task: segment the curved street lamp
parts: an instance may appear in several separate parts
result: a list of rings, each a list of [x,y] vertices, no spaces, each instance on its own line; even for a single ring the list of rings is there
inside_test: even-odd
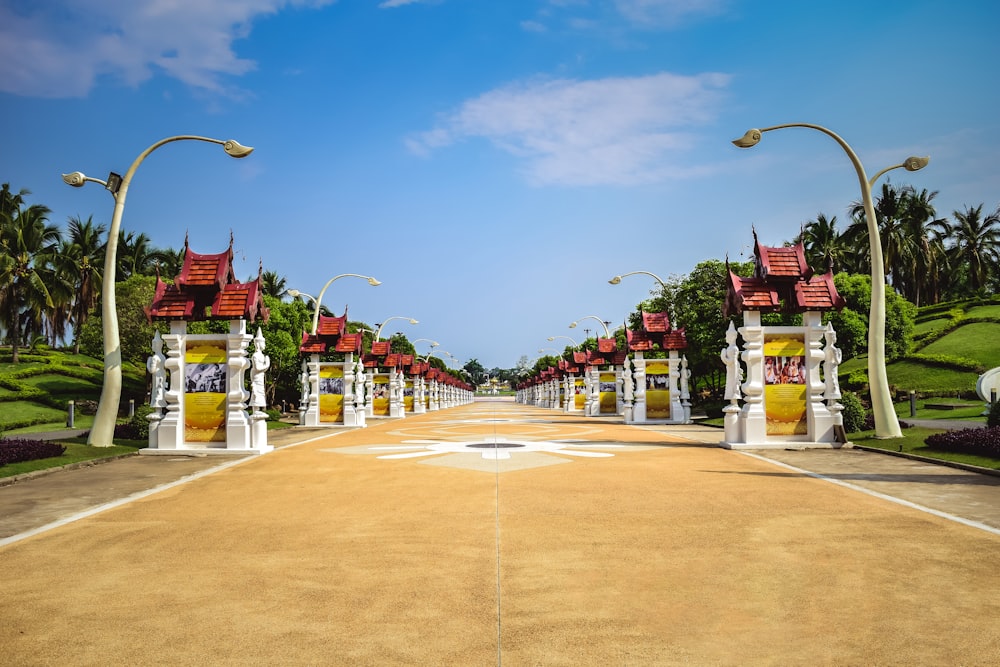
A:
[[[316,298],[308,294],[296,289],[289,289],[285,291],[287,295],[293,298],[305,297],[311,301],[315,304],[316,302]]]
[[[344,277],[355,277],[365,279],[371,286],[377,286],[382,283],[373,277],[352,273],[344,273],[333,277],[328,280],[314,300],[315,306],[311,332],[315,336],[318,326],[318,321],[322,299],[326,290],[337,280]],[[304,295],[304,293],[295,290],[296,294],[292,294],[292,290],[288,290],[291,296]]]
[[[590,315],[579,318],[578,320],[571,323],[568,328],[576,328],[579,322],[585,319],[593,319],[601,323],[605,333],[605,338],[611,338],[611,334],[608,328],[607,323],[596,316]]]
[[[101,184],[110,191],[115,201],[112,221],[109,229],[102,285],[102,325],[104,352],[104,377],[100,399],[87,444],[94,446],[113,446],[114,429],[120,404],[122,380],[120,336],[115,289],[117,249],[123,211],[129,185],[138,167],[149,154],[167,143],[186,140],[202,141],[221,145],[227,154],[235,158],[244,158],[255,149],[240,144],[234,140],[222,140],[192,135],[180,135],[166,138],[155,143],[139,154],[123,177],[111,171],[107,181],[88,177],[80,171],[62,175],[64,182],[74,187],[82,187],[87,181]]]
[[[385,325],[389,322],[393,320],[400,319],[409,320],[410,325],[416,325],[420,323],[415,319],[402,316],[392,316],[381,323],[375,333],[374,337],[374,341],[379,341],[380,339],[381,333]]]
[[[921,169],[929,163],[929,157],[909,157],[902,163],[885,168],[869,180],[857,155],[842,138],[827,128],[818,125],[802,123],[791,123],[749,130],[740,138],[731,142],[739,148],[748,148],[755,146],[765,132],[792,127],[808,128],[821,132],[835,140],[847,154],[857,173],[861,190],[869,238],[871,258],[871,296],[868,337],[868,371],[873,415],[875,423],[875,434],[877,438],[891,438],[902,437],[899,421],[893,407],[891,394],[889,390],[885,360],[885,293],[886,287],[883,252],[871,191],[876,180],[890,170],[902,168],[912,172]]]
[[[631,275],[644,274],[653,277],[662,287],[666,288],[666,284],[660,277],[653,273],[641,270],[639,271],[634,271],[615,276],[609,280],[609,284],[615,285],[620,284],[623,278]]]
[[[577,347],[580,345],[575,340],[570,337],[561,335],[554,335],[556,336],[551,336],[546,339],[551,342],[558,338],[562,338],[568,340],[572,343],[573,347]]]

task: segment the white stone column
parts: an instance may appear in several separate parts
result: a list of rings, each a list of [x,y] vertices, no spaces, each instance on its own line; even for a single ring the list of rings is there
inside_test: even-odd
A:
[[[303,424],[307,426],[320,426],[319,397],[319,376],[320,362],[318,354],[311,354],[307,365],[308,373],[308,404]]]
[[[162,336],[166,351],[164,365],[167,375],[167,388],[164,394],[165,411],[157,429],[158,449],[181,449],[184,442],[184,421],[183,398],[185,389],[184,366],[183,357],[185,353],[186,337],[186,321],[170,321],[170,334]]]
[[[252,336],[246,333],[246,323],[243,319],[230,321],[230,330],[227,339],[227,368],[226,431],[226,449],[251,449],[251,438],[249,417],[246,408],[250,394],[245,389],[245,374],[250,365],[247,355],[247,349]]]
[[[767,443],[766,416],[764,406],[763,348],[764,336],[761,324],[760,312],[747,310],[744,314],[744,326],[738,329],[744,340],[744,348],[740,356],[746,368],[747,376],[741,390],[745,401],[740,414],[742,442],[758,444]]]
[[[633,414],[633,423],[646,423],[646,378],[645,369],[646,363],[643,351],[636,351],[634,357],[633,365],[634,369],[633,375],[635,384]]]
[[[820,366],[824,360],[823,341],[825,330],[821,320],[821,313],[814,311],[808,311],[803,314],[803,324],[805,328],[807,375],[807,387],[806,406],[809,440],[818,443],[834,443],[836,439],[834,428],[834,417],[824,402],[826,383],[821,379]]]

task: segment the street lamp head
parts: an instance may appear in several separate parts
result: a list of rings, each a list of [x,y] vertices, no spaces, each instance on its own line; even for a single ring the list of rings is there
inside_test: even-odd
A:
[[[579,322],[574,321],[567,327],[570,328],[576,328],[578,323]]]
[[[244,158],[253,152],[254,148],[241,145],[240,143],[234,140],[228,140],[223,143],[224,150],[229,155],[235,158]]]
[[[930,159],[929,156],[925,157],[921,157],[911,156],[906,159],[903,164],[904,168],[908,171],[918,171],[928,165]]]
[[[299,290],[295,289],[288,289],[286,292],[289,296],[293,298],[297,298],[302,294]]]
[[[368,283],[372,286],[377,286],[381,284],[382,283],[373,277],[368,277]]]
[[[63,174],[62,177],[63,181],[67,184],[74,187],[82,187],[88,178],[81,172],[77,171],[69,174]]]
[[[759,129],[750,129],[741,137],[731,142],[736,146],[742,148],[749,148],[754,146],[760,141],[762,134]]]
[[[622,276],[620,275],[615,275],[612,279],[608,280],[609,284],[615,285],[620,284],[622,280]]]
[[[415,319],[410,318],[409,323],[412,325],[416,325],[420,323]]]

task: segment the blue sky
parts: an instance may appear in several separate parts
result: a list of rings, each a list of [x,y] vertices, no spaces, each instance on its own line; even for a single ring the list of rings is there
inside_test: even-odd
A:
[[[701,260],[746,255],[754,225],[763,243],[780,245],[820,211],[846,225],[846,208],[860,196],[856,174],[839,146],[818,132],[796,128],[770,133],[749,152],[729,143],[750,128],[797,121],[824,125],[846,138],[872,174],[911,155],[932,156],[922,173],[892,172],[891,181],[937,191],[938,215],[981,204],[991,212],[1000,203],[999,12],[995,1],[757,2],[734,0],[137,0],[0,0],[0,181],[33,191],[28,202],[48,205],[57,224],[74,215],[109,223],[114,202],[99,186],[69,188],[59,174],[78,170],[98,178],[125,171],[141,150],[162,138],[183,133],[234,139],[257,150],[238,162],[208,143],[182,142],[162,147],[142,163],[129,191],[122,228],[147,233],[158,246],[181,247],[186,231],[195,252],[219,252],[234,233],[238,276],[255,275],[258,263],[285,276],[290,286],[315,295],[328,277],[347,272],[373,275],[384,283],[376,288],[346,277],[328,289],[323,304],[373,324],[393,315],[417,318],[421,324],[385,327],[438,342],[456,358],[505,368],[568,342],[548,336],[584,337],[567,324],[589,314],[619,324],[654,284],[636,275],[613,287],[606,281],[615,274],[642,269],[665,277],[688,272]]]

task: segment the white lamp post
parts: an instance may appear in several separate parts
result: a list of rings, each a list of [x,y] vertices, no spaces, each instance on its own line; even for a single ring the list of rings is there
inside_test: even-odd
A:
[[[117,247],[124,206],[129,185],[138,167],[147,156],[158,148],[168,143],[185,140],[194,140],[222,145],[226,153],[235,158],[244,158],[252,152],[254,148],[244,146],[233,140],[226,141],[193,135],[181,135],[165,138],[155,143],[139,154],[123,177],[111,171],[107,181],[85,176],[81,171],[62,175],[64,182],[75,187],[82,187],[86,181],[99,183],[110,191],[116,202],[108,235],[102,289],[102,325],[104,349],[104,379],[98,407],[87,443],[93,446],[111,446],[120,402],[122,381],[120,333],[116,305],[115,285],[117,260]]]
[[[325,283],[318,296],[314,298],[298,290],[288,290],[288,294],[293,297],[304,296],[311,299],[315,305],[311,331],[311,334],[315,335],[318,327],[318,321],[322,299],[326,291],[336,280],[346,277],[355,277],[365,279],[371,286],[377,286],[382,283],[373,277],[352,273],[345,273],[334,276]]]
[[[401,319],[409,320],[410,325],[416,325],[420,323],[415,319],[402,316],[392,316],[381,323],[375,333],[374,337],[374,341],[379,341],[380,339],[381,333],[385,325],[392,320]]]
[[[653,277],[664,289],[666,286],[665,282],[660,277],[653,273],[646,271],[639,271],[634,271],[615,276],[609,280],[609,284],[615,285],[620,284],[623,278],[631,275],[644,274]]]
[[[885,360],[885,276],[882,246],[871,192],[874,182],[881,176],[892,169],[904,168],[908,171],[917,171],[929,163],[929,157],[909,157],[902,163],[881,170],[869,181],[858,157],[849,145],[839,136],[827,128],[818,125],[802,123],[791,123],[747,131],[744,136],[732,142],[739,148],[750,148],[759,142],[764,132],[791,127],[801,127],[819,131],[834,139],[847,154],[857,173],[861,190],[869,238],[871,258],[871,297],[868,339],[868,370],[872,407],[875,424],[875,434],[877,438],[893,438],[902,436],[898,418],[893,407],[891,394],[889,390]]]
[[[576,328],[579,322],[585,319],[593,319],[601,323],[605,333],[605,338],[611,338],[610,332],[606,323],[598,317],[593,315],[590,315],[579,318],[578,320],[571,323],[568,328]]]
[[[551,342],[558,338],[566,339],[570,341],[573,347],[577,347],[580,345],[575,340],[567,336],[558,335],[554,336],[551,336],[546,339]]]

